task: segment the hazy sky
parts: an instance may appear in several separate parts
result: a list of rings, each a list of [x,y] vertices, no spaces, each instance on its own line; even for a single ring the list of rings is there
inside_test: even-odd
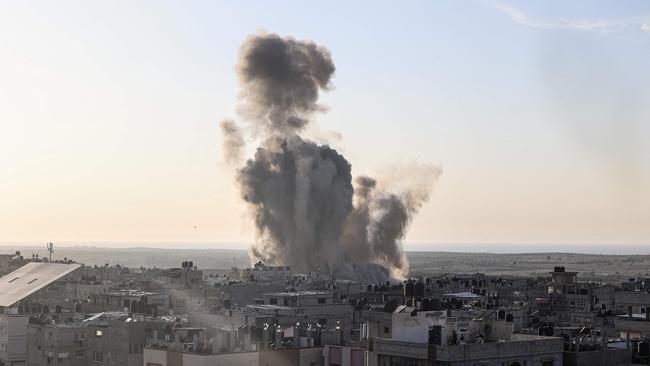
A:
[[[245,242],[253,239],[253,228],[221,156],[218,120],[236,116],[237,82],[234,69],[239,45],[246,36],[261,30],[313,40],[330,49],[337,67],[333,90],[322,98],[331,111],[317,117],[323,135],[342,136],[329,141],[349,158],[355,174],[380,172],[384,166],[413,160],[436,163],[444,169],[430,201],[415,221],[406,240],[410,249],[436,249],[435,243],[599,243],[650,244],[650,1],[481,2],[477,1],[274,1],[173,1],[0,1],[0,242],[29,241],[186,241]]]

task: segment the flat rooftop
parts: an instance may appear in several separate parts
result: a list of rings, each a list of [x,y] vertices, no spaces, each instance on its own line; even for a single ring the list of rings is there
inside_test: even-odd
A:
[[[280,296],[285,297],[287,296],[292,297],[309,296],[330,295],[334,293],[333,291],[300,291],[298,292],[285,292],[265,293],[261,295],[266,296]]]
[[[69,264],[41,262],[31,262],[18,269],[0,278],[0,306],[5,307],[11,306],[32,294],[81,267],[83,267],[79,264]]]

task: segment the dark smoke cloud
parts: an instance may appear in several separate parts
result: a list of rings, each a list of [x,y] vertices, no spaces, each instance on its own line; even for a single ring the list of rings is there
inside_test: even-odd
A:
[[[232,120],[226,119],[220,123],[220,127],[222,135],[222,145],[225,161],[230,164],[239,163],[241,160],[245,143],[243,134],[240,127]]]
[[[319,92],[328,88],[335,69],[329,51],[311,42],[301,41],[272,34],[262,34],[248,38],[243,45],[237,69],[241,85],[241,99],[240,112],[261,141],[254,155],[238,170],[237,179],[244,201],[248,203],[257,229],[258,239],[251,252],[255,260],[261,259],[270,264],[289,265],[304,271],[319,269],[338,277],[352,278],[373,282],[384,281],[392,276],[403,276],[409,269],[400,243],[413,216],[428,196],[434,177],[427,169],[409,172],[409,176],[422,176],[425,183],[404,187],[388,184],[381,184],[373,178],[362,176],[357,178],[353,187],[350,163],[333,148],[306,139],[301,132],[308,123],[310,114],[323,109],[318,103]]]
[[[353,189],[351,183],[351,167],[345,158],[329,147],[316,145],[297,136],[293,136],[285,140],[276,138],[266,142],[266,146],[258,148],[254,158],[248,161],[238,174],[238,181],[242,190],[244,200],[250,204],[261,241],[253,249],[253,253],[258,257],[272,263],[286,263],[305,270],[320,268],[324,270],[332,270],[339,253],[337,244],[339,240],[341,228],[351,209]]]
[[[274,34],[249,37],[242,46],[237,70],[242,88],[242,114],[274,133],[279,132],[287,133],[300,130],[308,124],[307,115],[322,108],[317,103],[320,89],[327,90],[335,68],[328,51],[312,42],[298,41],[291,38],[282,38]]]

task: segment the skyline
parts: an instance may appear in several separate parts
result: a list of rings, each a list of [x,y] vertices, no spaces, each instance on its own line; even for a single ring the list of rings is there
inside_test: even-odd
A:
[[[618,6],[604,2],[584,13],[585,7],[555,3],[468,2],[412,3],[396,14],[388,3],[348,5],[337,29],[309,20],[317,15],[336,17],[335,9],[300,10],[305,5],[284,3],[268,12],[251,4],[200,3],[101,4],[90,7],[82,2],[43,4],[1,3],[0,34],[4,34],[0,60],[0,100],[8,102],[0,110],[0,166],[0,191],[3,209],[0,215],[0,242],[252,242],[254,231],[220,152],[219,120],[236,116],[238,86],[233,70],[240,42],[260,29],[320,43],[331,51],[336,67],[333,89],[321,97],[329,112],[315,116],[320,129],[310,132],[350,157],[354,174],[382,172],[394,164],[423,161],[443,168],[430,198],[412,224],[405,243],[437,243],[606,244],[647,245],[650,241],[650,145],[644,137],[650,128],[650,75],[644,71],[650,56],[650,6],[637,1]]]
[[[403,249],[407,253],[430,252],[459,253],[477,254],[475,253],[508,254],[514,255],[521,254],[559,253],[570,254],[607,255],[625,256],[636,255],[650,255],[650,247],[637,245],[597,244],[577,244],[573,245],[559,244],[546,244],[542,243],[521,245],[517,243],[483,243],[479,244],[465,243],[412,243],[406,242]],[[230,251],[237,251],[248,252],[251,243],[241,242],[235,243],[213,242],[117,242],[113,241],[101,242],[92,241],[86,242],[64,242],[54,242],[55,253],[57,248],[63,248],[67,250],[112,250],[116,249],[179,250]],[[40,242],[0,242],[0,250],[30,250],[36,252],[47,252],[46,243]]]

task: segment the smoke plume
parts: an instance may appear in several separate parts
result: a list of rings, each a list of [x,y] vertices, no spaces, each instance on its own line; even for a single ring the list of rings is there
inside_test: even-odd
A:
[[[226,163],[231,164],[240,163],[242,156],[242,151],[245,145],[244,137],[240,127],[232,120],[228,119],[224,119],[220,124],[222,136],[222,146]]]
[[[328,50],[312,42],[281,37],[275,34],[259,34],[248,38],[241,47],[237,70],[241,88],[239,113],[259,143],[255,153],[238,171],[236,179],[244,201],[248,203],[257,231],[257,241],[250,250],[254,260],[262,260],[269,264],[287,265],[306,271],[318,269],[339,277],[375,282],[405,275],[409,267],[400,243],[411,220],[427,197],[432,184],[437,175],[437,170],[417,168],[407,174],[422,181],[416,184],[385,184],[366,176],[357,177],[354,186],[350,163],[332,147],[315,143],[301,135],[312,113],[325,110],[318,102],[320,92],[329,89],[335,68]],[[221,125],[225,136],[225,156],[235,156],[232,151],[241,151],[243,140],[240,128],[231,121]]]

